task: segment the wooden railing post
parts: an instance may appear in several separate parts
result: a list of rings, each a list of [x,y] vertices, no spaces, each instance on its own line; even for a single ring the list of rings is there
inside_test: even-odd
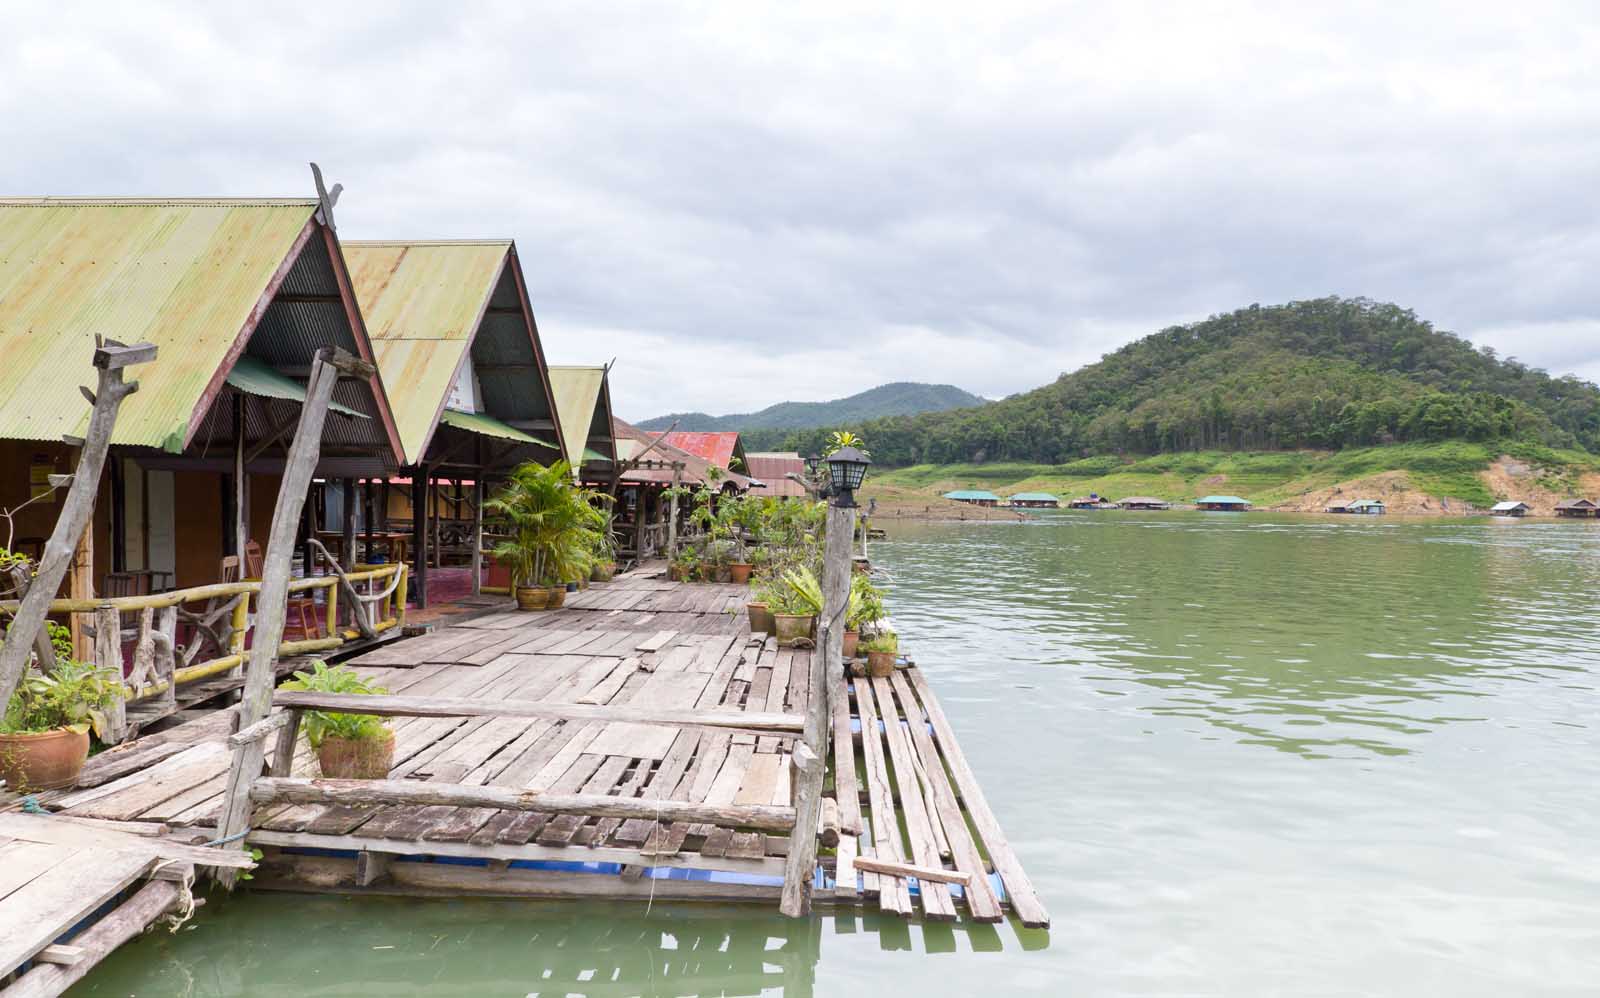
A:
[[[793,756],[797,771],[792,782],[796,825],[791,833],[780,905],[781,914],[800,918],[810,913],[811,888],[816,864],[817,831],[825,769],[830,697],[843,695],[843,638],[849,594],[855,508],[829,505],[827,513],[822,585],[824,602],[818,628],[817,647],[811,657],[808,700],[803,737]]]
[[[237,717],[240,730],[261,721],[270,712],[278,653],[284,628],[292,558],[300,516],[319,457],[322,432],[333,391],[341,373],[365,379],[374,376],[373,365],[334,348],[322,348],[313,363],[294,441],[290,448],[272,520],[258,599],[258,614],[243,694]],[[218,839],[225,842],[248,831],[251,810],[250,787],[260,777],[266,750],[258,739],[235,749],[218,824]],[[236,879],[236,871],[221,870],[218,880],[230,890]]]

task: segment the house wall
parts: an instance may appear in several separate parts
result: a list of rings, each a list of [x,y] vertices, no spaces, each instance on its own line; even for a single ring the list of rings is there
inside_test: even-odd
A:
[[[223,521],[222,476],[214,472],[180,471],[174,474],[174,491],[176,498],[174,525],[176,538],[175,587],[185,588],[219,582],[219,569],[223,551]]]

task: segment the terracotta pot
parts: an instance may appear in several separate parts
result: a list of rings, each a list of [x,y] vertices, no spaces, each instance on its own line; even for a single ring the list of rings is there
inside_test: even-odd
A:
[[[668,568],[668,580],[678,582],[684,581],[685,577],[685,572],[683,567],[678,564],[670,564]]]
[[[517,586],[515,592],[518,608],[525,611],[543,610],[547,607],[549,599],[549,590],[544,587],[531,587]]]
[[[731,563],[728,567],[730,575],[730,581],[735,584],[743,585],[748,584],[753,566],[749,563]]]
[[[751,633],[774,633],[776,628],[774,616],[765,602],[754,601],[747,604]]]
[[[392,730],[386,728],[383,738],[347,739],[331,736],[325,737],[318,749],[319,766],[324,777],[334,779],[383,779],[387,777],[392,764],[396,738]]]
[[[89,733],[60,728],[41,733],[0,735],[0,779],[4,780],[8,791],[29,792],[70,787],[76,780],[86,760],[89,749]]]
[[[591,570],[590,579],[593,582],[609,582],[614,578],[616,565],[608,562],[595,565]]]
[[[843,636],[843,656],[848,659],[855,657],[859,640],[859,630],[846,630]]]
[[[893,675],[897,652],[869,652],[867,653],[868,667],[868,674],[873,677],[880,678],[886,678]]]
[[[812,636],[812,628],[815,622],[815,615],[774,614],[775,630],[778,644],[783,647],[797,647],[805,645],[815,646]]]
[[[548,588],[548,601],[546,605],[547,609],[556,609],[564,606],[565,599],[567,592],[565,586],[554,586]]]

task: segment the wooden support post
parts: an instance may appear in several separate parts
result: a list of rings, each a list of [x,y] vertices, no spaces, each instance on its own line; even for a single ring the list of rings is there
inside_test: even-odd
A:
[[[802,918],[810,913],[811,889],[816,861],[817,837],[824,773],[830,697],[843,695],[844,684],[842,647],[849,593],[855,509],[828,505],[822,578],[823,610],[819,622],[817,647],[810,658],[809,696],[802,739],[795,749],[796,774],[792,784],[796,822],[791,838],[780,905],[782,915]]]
[[[111,607],[101,607],[95,611],[94,663],[99,668],[120,679],[122,674],[121,626],[120,613]],[[125,698],[117,697],[105,712],[105,741],[109,744],[119,744],[127,737]]]
[[[285,723],[278,729],[272,762],[268,774],[275,777],[288,777],[292,775],[293,762],[298,740],[302,711],[290,710],[285,712],[287,716]]]
[[[0,647],[0,704],[8,703],[30,659],[36,634],[43,628],[50,604],[74,560],[74,550],[90,527],[95,498],[109,448],[117,413],[124,398],[138,389],[137,382],[123,382],[122,368],[155,359],[156,347],[145,343],[129,347],[108,343],[97,346],[93,362],[99,373],[96,392],[83,389],[92,406],[86,435],[66,498],[32,584],[22,598],[6,634],[8,639]]]
[[[69,585],[69,598],[88,601],[94,599],[94,585],[93,504],[91,503],[87,524],[77,539],[72,556]],[[69,623],[74,651],[74,658],[78,661],[90,661],[93,654],[93,642],[81,616],[77,614],[70,614]]]
[[[674,462],[672,486],[674,493],[670,500],[668,518],[668,535],[666,556],[669,560],[676,554],[677,540],[678,498],[674,491],[681,486],[683,467],[682,462]]]
[[[322,433],[332,393],[341,373],[365,379],[374,376],[373,365],[334,348],[322,348],[313,363],[296,434],[289,451],[270,530],[258,603],[258,616],[237,723],[241,730],[263,719],[270,712],[275,676],[275,662],[283,636],[295,530],[319,456]],[[261,774],[266,749],[258,740],[235,749],[218,824],[218,838],[224,840],[248,831],[251,811],[250,786]],[[217,876],[225,888],[232,889],[237,872],[223,869]]]
[[[344,478],[341,482],[342,503],[341,550],[343,565],[346,571],[353,571],[356,560],[355,553],[355,530],[357,505],[357,496],[355,480],[350,478]]]
[[[248,483],[245,468],[245,398],[242,393],[234,392],[232,410],[234,424],[235,442],[233,467],[234,501],[234,548],[239,560],[241,579],[251,577],[246,558],[246,547],[249,537],[248,498]]]
[[[429,533],[427,491],[428,471],[426,465],[417,465],[412,472],[413,536],[413,557],[415,568],[414,582],[415,602],[419,608],[427,607],[427,570],[429,551],[428,539]]]
[[[474,596],[481,595],[482,581],[483,505],[486,492],[480,467],[474,486],[473,509],[473,526],[471,542],[471,569],[472,591]]]
[[[373,496],[373,484],[370,478],[362,481],[363,520],[366,538],[365,545],[366,560],[370,563],[373,555],[376,528],[375,511]],[[387,495],[387,484],[385,484],[385,495]]]

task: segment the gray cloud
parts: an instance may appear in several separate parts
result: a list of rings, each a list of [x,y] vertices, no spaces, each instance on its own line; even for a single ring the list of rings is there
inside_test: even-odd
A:
[[[1593,196],[1600,182],[1600,17],[1586,4],[1302,8],[1189,5],[912,5],[871,11],[857,5],[475,5],[461,11],[425,4],[325,5],[130,7],[51,5],[9,14],[0,49],[0,111],[7,128],[0,186],[13,193],[296,193],[310,188],[303,162],[313,157],[347,187],[340,228],[348,237],[510,235],[518,239],[551,358],[570,363],[617,357],[618,411],[637,418],[672,409],[744,410],[784,398],[833,398],[889,379],[944,380],[993,397],[1030,388],[1160,326],[1247,304],[1335,293],[1401,301],[1432,321],[1554,372],[1600,377],[1600,245]]]

